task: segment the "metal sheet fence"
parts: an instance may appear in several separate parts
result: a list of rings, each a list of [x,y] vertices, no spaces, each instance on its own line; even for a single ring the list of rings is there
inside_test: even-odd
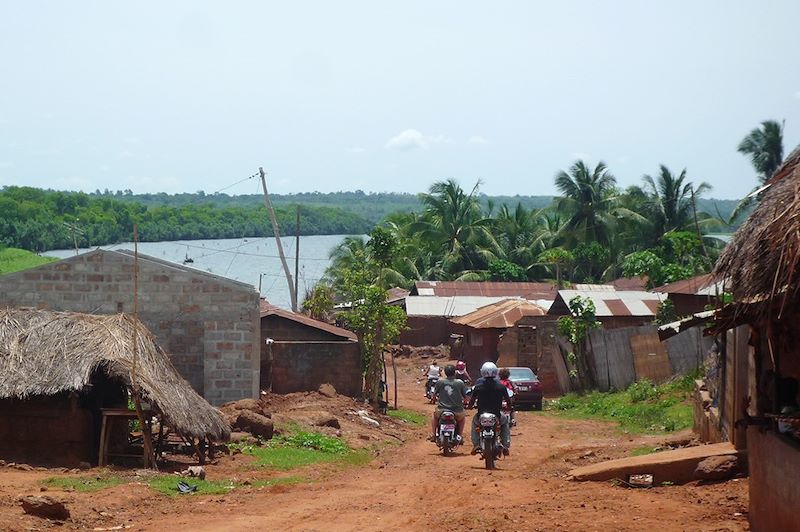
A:
[[[588,336],[588,345],[594,363],[598,388],[602,391],[626,389],[633,382],[646,378],[658,382],[672,375],[685,374],[702,364],[705,355],[711,347],[713,339],[702,336],[701,328],[692,328],[669,339],[663,344],[659,342],[656,327],[651,325],[646,326],[591,330]],[[666,357],[663,356],[666,347]]]

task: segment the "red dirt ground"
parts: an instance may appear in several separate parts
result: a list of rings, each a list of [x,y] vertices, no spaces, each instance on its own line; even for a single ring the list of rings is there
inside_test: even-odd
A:
[[[0,530],[69,529],[118,530],[299,530],[314,531],[439,529],[444,530],[677,530],[732,531],[747,530],[747,479],[707,485],[694,484],[636,490],[605,483],[579,483],[566,480],[566,472],[576,465],[628,455],[632,448],[661,443],[665,437],[623,435],[609,423],[567,420],[530,412],[520,412],[513,435],[512,456],[499,463],[499,469],[489,472],[465,447],[453,457],[442,457],[433,444],[423,440],[429,429],[391,427],[387,441],[406,439],[403,445],[387,445],[369,465],[344,469],[326,465],[301,473],[314,479],[310,483],[262,488],[241,488],[225,495],[168,497],[154,492],[142,483],[123,485],[93,493],[63,492],[52,488],[47,494],[65,500],[73,517],[61,526],[23,513],[17,500],[21,495],[38,494],[43,479],[54,476],[53,471],[20,471],[0,467]],[[416,382],[418,359],[399,361],[400,407],[429,412],[431,407],[425,404],[421,384]],[[208,478],[262,478],[272,473],[245,467],[250,458],[238,455],[207,467]],[[340,402],[326,410],[340,412],[348,399],[337,398]]]

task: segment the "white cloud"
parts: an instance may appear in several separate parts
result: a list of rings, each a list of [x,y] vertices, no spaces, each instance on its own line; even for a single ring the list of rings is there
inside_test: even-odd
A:
[[[119,153],[119,157],[122,158],[132,158],[134,157],[134,153],[128,150],[124,150]]]
[[[0,161],[0,169],[7,169],[12,168],[15,166],[13,162],[11,161]]]
[[[346,149],[347,152],[356,154],[365,153],[367,150],[365,148],[359,147],[353,147]]]
[[[82,190],[86,191],[93,190],[94,184],[91,179],[80,176],[71,176],[67,177],[62,177],[55,180],[56,185],[55,189],[78,190]]]
[[[482,136],[480,135],[474,135],[470,137],[469,138],[467,142],[470,144],[474,144],[479,145],[488,144],[488,140]]]
[[[384,148],[406,151],[416,149],[421,149],[425,150],[434,144],[453,144],[453,140],[443,135],[426,135],[415,129],[407,129],[387,141]]]

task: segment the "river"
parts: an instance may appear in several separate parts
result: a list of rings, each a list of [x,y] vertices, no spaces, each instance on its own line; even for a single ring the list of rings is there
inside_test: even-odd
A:
[[[287,309],[291,308],[289,289],[282,268],[274,238],[254,238],[149,242],[139,243],[139,253],[181,264],[188,258],[194,261],[186,266],[251,284],[255,287],[261,286],[261,294],[274,304]],[[312,287],[323,275],[330,262],[328,258],[329,252],[343,240],[346,235],[300,236],[299,289],[301,301],[306,289]],[[295,237],[283,237],[281,241],[291,270],[294,276]],[[50,250],[45,255],[63,258],[74,256],[75,249]],[[133,249],[133,243],[128,242],[99,247],[103,249]],[[82,248],[79,252],[87,252],[97,248]]]

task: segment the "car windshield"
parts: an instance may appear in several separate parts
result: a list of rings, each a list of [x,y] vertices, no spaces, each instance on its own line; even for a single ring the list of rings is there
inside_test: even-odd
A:
[[[536,377],[530,368],[510,368],[510,380],[536,380]]]

